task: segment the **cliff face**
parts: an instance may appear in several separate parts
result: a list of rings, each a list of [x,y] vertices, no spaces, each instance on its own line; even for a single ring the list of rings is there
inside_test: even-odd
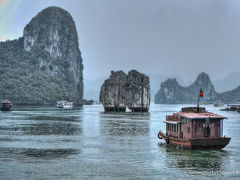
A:
[[[78,45],[78,38],[76,28],[73,20],[70,14],[66,11],[60,8],[54,7],[50,7],[40,12],[37,16],[33,18],[29,24],[24,29],[23,38],[13,41],[0,43],[0,51],[2,52],[0,57],[2,61],[7,61],[10,63],[5,63],[6,67],[2,74],[1,81],[4,78],[9,80],[3,84],[0,90],[1,97],[0,98],[7,98],[13,101],[14,104],[55,104],[56,100],[64,99],[78,103],[81,102],[83,95],[83,77],[82,73],[83,69],[81,54]],[[10,92],[1,92],[10,85],[14,87],[10,89]],[[11,71],[19,72],[19,76],[11,75]],[[12,61],[15,61],[16,67],[12,67]],[[18,54],[14,53],[14,49],[19,50]],[[18,46],[14,46],[14,42],[18,41]],[[20,86],[17,91],[16,83]],[[13,58],[8,55],[13,54]],[[2,63],[0,67],[4,67]],[[18,81],[14,83],[13,81]]]
[[[126,109],[126,100],[127,102],[126,95],[126,90],[125,86],[127,83],[127,75],[122,71],[118,71],[116,72],[112,71],[110,76],[109,79],[105,80],[103,86],[102,84],[99,98],[101,103],[103,104],[105,111],[125,111]]]
[[[234,103],[239,102],[240,98],[240,86],[236,88],[235,88],[230,91],[222,92],[224,93],[217,93],[217,99],[218,99],[225,103]]]
[[[155,97],[155,103],[158,104],[183,104],[181,103],[190,104],[195,104],[197,101],[201,87],[203,89],[203,93],[204,95],[202,99],[201,97],[201,102],[213,103],[217,98],[217,96],[213,86],[209,77],[206,73],[200,73],[194,83],[188,87],[183,87],[181,86],[177,83],[176,79],[169,79],[162,83],[161,84],[160,90],[158,92]]]
[[[132,70],[128,72],[126,88],[127,94],[127,106],[130,110],[135,111],[148,111],[150,104],[150,92],[149,77],[144,75],[140,73],[135,70]]]
[[[115,72],[112,71],[110,76],[106,81],[105,79],[104,83],[101,88],[100,97],[100,102],[103,104],[105,111],[125,111],[127,106],[130,110],[134,111],[138,111],[143,112],[148,111],[150,104],[150,93],[149,78],[146,76],[134,70],[128,72],[127,76],[123,71],[119,71]]]
[[[155,96],[155,103],[158,104],[171,104],[180,103],[186,101],[184,98],[185,96],[186,90],[181,86],[180,86],[176,80],[177,79],[169,79],[162,83],[161,82],[161,87],[160,89]]]

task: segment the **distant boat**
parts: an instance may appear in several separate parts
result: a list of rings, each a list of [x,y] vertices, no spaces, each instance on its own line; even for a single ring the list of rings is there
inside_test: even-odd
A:
[[[63,100],[61,101],[57,101],[56,107],[58,108],[69,109],[73,108],[73,102],[68,102]]]
[[[222,111],[239,111],[240,109],[240,103],[238,102],[234,104],[227,104],[227,107],[224,109],[219,109]]]
[[[224,103],[219,100],[218,102],[214,102],[214,106],[217,107],[223,107],[224,105]]]
[[[89,100],[83,99],[82,104],[83,105],[92,105],[94,102],[94,100]]]
[[[1,111],[10,111],[12,107],[12,102],[8,100],[5,100],[1,101],[1,109],[0,107]]]

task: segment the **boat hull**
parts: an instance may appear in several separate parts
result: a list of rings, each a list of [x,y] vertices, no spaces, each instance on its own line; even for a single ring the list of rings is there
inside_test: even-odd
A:
[[[2,111],[11,111],[12,105],[2,105],[2,107],[0,109]]]
[[[190,139],[186,139],[170,137],[167,136],[160,131],[158,135],[158,136],[160,139],[164,139],[166,142],[167,143],[176,145],[180,146],[184,148],[191,149],[221,149],[225,147],[229,142],[231,138],[226,137],[210,138],[204,138]]]
[[[9,108],[4,107],[0,108],[1,111],[11,111],[11,107]]]

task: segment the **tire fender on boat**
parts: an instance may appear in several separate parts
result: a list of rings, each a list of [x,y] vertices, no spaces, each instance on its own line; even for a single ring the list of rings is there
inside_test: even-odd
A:
[[[161,136],[159,132],[158,134],[158,138],[161,139],[163,138]]]

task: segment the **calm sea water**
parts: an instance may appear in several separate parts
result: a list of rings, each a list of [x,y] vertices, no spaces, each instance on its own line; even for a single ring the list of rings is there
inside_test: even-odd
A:
[[[63,110],[52,107],[14,107],[13,112],[0,112],[0,179],[170,179],[183,179],[187,178],[196,179],[204,179],[208,178],[215,179],[240,178],[240,113],[234,112],[222,112],[217,108],[210,105],[206,106],[207,110],[226,116],[228,119],[224,121],[224,135],[232,137],[229,145],[222,150],[186,150],[170,145],[166,145],[164,141],[157,138],[158,131],[166,129],[163,121],[166,115],[180,110],[182,105],[152,105],[149,113],[104,113],[101,105],[96,105],[86,106],[70,110]]]

